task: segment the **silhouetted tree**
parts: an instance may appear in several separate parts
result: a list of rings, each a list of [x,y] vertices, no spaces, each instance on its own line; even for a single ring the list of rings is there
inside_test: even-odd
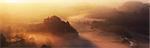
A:
[[[5,36],[2,34],[0,34],[0,43],[1,47],[7,47],[8,45],[8,43]]]

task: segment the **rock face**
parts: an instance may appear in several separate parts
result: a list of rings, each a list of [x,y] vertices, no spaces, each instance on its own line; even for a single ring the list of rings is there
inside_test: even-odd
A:
[[[35,28],[30,27],[33,28],[30,30],[43,32],[44,30],[44,32],[48,32],[58,35],[65,35],[66,34],[78,36],[78,34],[77,30],[72,27],[68,21],[66,22],[61,20],[59,17],[55,16],[50,16],[52,17],[49,17],[45,19],[44,19],[43,23],[32,26]]]

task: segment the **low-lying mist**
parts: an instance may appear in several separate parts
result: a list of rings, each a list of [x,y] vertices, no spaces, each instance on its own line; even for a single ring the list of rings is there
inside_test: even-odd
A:
[[[81,32],[86,32],[91,31],[100,32],[97,34],[104,34],[101,32],[105,32],[107,34],[111,33],[116,35],[111,35],[114,36],[110,38],[112,38],[119,37],[123,35],[124,34],[128,34],[126,35],[131,37],[128,37],[134,40],[136,40],[137,45],[138,43],[139,48],[148,48],[148,46],[149,43],[146,42],[149,42],[149,3],[145,3],[134,1],[130,1],[128,2],[127,2],[120,6],[116,8],[103,7],[99,7],[91,11],[90,11],[83,15],[82,14],[80,15],[75,16],[71,17],[70,16],[70,21],[72,21],[72,26],[73,24],[75,28],[76,28]],[[106,35],[105,37],[109,36],[110,35]],[[147,46],[144,45],[148,44],[147,45]],[[79,17],[80,19],[77,18]],[[96,35],[99,36],[101,35]],[[81,17],[82,16],[84,17]]]
[[[22,46],[37,47],[42,48],[40,47],[45,47],[50,48],[51,46],[55,48],[66,47],[76,47],[83,48],[81,47],[88,48],[108,48],[112,47],[117,48],[129,48],[131,44],[132,40],[136,45],[135,46],[139,48],[148,48],[149,43],[149,3],[145,3],[137,1],[128,1],[120,6],[114,7],[101,6],[95,7],[91,6],[87,8],[86,7],[88,6],[84,6],[84,7],[80,9],[76,9],[80,12],[76,12],[70,13],[73,9],[71,11],[66,11],[65,14],[58,14],[62,12],[56,13],[57,14],[51,12],[51,14],[54,14],[55,18],[53,21],[49,21],[49,17],[53,17],[47,13],[44,15],[32,16],[31,18],[26,17],[20,18],[22,17],[14,17],[10,15],[12,14],[1,13],[0,20],[0,33],[7,38],[6,41],[5,40],[3,41],[7,44],[10,44],[7,41],[11,42],[11,44],[11,45],[5,45],[3,46],[18,47],[17,45]],[[127,33],[127,36],[130,36],[128,41],[126,41],[130,43],[122,43],[120,37],[121,37],[125,34]],[[50,23],[48,22],[53,22],[54,20],[54,23]],[[68,10],[66,9],[61,12]],[[19,40],[19,43],[16,42]],[[22,44],[24,45],[20,45],[20,43]],[[65,16],[65,15],[67,15],[69,16]],[[32,17],[34,17],[36,18],[32,18]],[[2,38],[0,39],[5,39],[3,38]],[[21,39],[26,39],[24,40]]]

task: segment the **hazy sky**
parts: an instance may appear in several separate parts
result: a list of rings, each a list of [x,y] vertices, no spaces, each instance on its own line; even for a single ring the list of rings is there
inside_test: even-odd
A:
[[[29,21],[31,22],[35,22],[40,21],[44,18],[48,16],[55,15],[61,16],[62,17],[73,16],[79,14],[80,14],[87,11],[98,7],[99,6],[114,7],[116,7],[127,1],[130,1],[128,0],[0,0],[0,8],[1,6],[0,11],[1,9],[0,14],[0,21],[4,23],[4,22],[8,22],[8,21],[9,18],[10,21],[9,22],[12,22],[12,24],[15,20],[16,22],[20,21],[25,22],[25,23]],[[148,2],[148,0],[139,0],[138,1],[147,2]],[[131,0],[133,1],[137,1],[137,0]]]

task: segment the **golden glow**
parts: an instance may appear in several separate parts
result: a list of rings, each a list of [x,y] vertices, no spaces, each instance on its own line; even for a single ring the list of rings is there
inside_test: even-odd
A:
[[[1,23],[1,22],[5,22],[7,25],[8,23],[6,22],[12,22],[13,24],[15,20],[15,22],[20,22],[18,21],[26,23],[41,21],[44,18],[48,16],[56,15],[59,16],[66,18],[66,17],[71,16],[83,14],[89,10],[91,10],[100,6],[114,7],[119,5],[124,1],[120,0],[0,0],[0,25]]]
[[[10,3],[21,3],[26,1],[23,0],[6,0],[3,2]]]

